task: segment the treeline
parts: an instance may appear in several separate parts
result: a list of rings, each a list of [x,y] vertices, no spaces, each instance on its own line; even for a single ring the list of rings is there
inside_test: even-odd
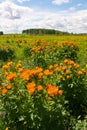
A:
[[[3,35],[3,31],[0,31],[0,35]]]
[[[66,32],[58,31],[60,30],[48,29],[38,29],[34,28],[36,29],[27,29],[22,31],[22,34],[26,34],[37,35],[42,35],[46,34],[55,35],[70,35],[70,33]]]

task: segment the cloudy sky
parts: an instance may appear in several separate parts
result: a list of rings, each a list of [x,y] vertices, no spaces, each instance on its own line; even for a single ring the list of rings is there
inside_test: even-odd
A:
[[[43,28],[54,29],[76,33],[87,33],[87,0],[0,0],[0,31],[2,31],[5,33],[20,33],[23,31],[21,30],[32,28]]]

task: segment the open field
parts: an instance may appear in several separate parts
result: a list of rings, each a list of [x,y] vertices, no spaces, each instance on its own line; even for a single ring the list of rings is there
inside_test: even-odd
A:
[[[86,130],[87,126],[87,36],[59,36],[49,35],[39,36],[19,34],[14,35],[4,35],[0,36],[0,107],[0,129],[3,130]]]
[[[25,44],[24,42],[23,45],[26,45],[32,42],[34,42],[34,41],[39,39],[47,41],[52,43],[53,42],[59,43],[67,41],[65,42],[74,42],[78,43],[79,47],[79,51],[78,55],[81,63],[83,66],[86,62],[87,64],[87,36],[52,36],[48,35],[44,36],[35,36],[25,35],[21,34],[23,35],[6,35],[0,36],[0,45],[9,45],[13,47],[16,51],[17,55],[16,53],[18,59],[21,59],[22,57],[22,48],[18,47],[20,46],[23,44],[21,43],[18,44],[22,44],[20,45],[18,46],[17,42],[15,41],[20,40],[23,42],[24,40]],[[27,43],[25,42],[27,41]]]

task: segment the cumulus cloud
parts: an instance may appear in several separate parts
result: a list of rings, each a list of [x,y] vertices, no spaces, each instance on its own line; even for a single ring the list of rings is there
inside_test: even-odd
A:
[[[19,28],[22,26],[21,23],[23,24],[23,23],[27,18],[31,19],[32,17],[33,9],[30,9],[32,8],[17,5],[10,1],[7,1],[0,3],[0,18],[1,16],[0,21],[0,26],[1,24],[0,29],[1,30],[2,30],[7,33],[7,32],[11,33],[9,32],[19,32]]]
[[[62,4],[70,2],[70,0],[53,0],[52,3],[55,4],[61,5]]]
[[[77,33],[83,33],[81,32],[87,33],[87,10],[75,11],[77,10],[70,11],[70,9],[68,10],[56,12],[50,12],[41,10],[37,11],[31,8],[18,5],[13,3],[14,2],[8,1],[10,2],[5,1],[5,2],[0,3],[0,31],[3,31],[5,33],[21,33],[22,31],[22,30],[30,28],[42,28],[57,29],[63,31],[65,31]]]

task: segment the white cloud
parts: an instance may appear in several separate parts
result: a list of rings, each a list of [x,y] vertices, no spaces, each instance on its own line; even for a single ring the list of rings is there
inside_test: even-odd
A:
[[[62,4],[70,2],[72,0],[53,0],[52,3],[55,4],[61,5]]]
[[[75,11],[77,9],[74,7],[70,7],[69,10],[71,11]]]
[[[83,3],[78,3],[77,5],[78,7],[83,5],[81,4]]]
[[[31,8],[17,5],[10,1],[7,1],[0,3],[0,31],[3,31],[5,33],[21,33],[22,31],[22,30],[30,28],[44,28],[57,29],[63,31],[67,31],[69,32],[80,33],[78,32],[83,33],[81,32],[87,33],[87,10],[75,11],[77,10],[70,11],[70,9],[65,11],[55,12],[50,12],[41,10],[37,11]]]
[[[0,3],[0,18],[1,16],[0,21],[0,30],[2,30],[6,33],[15,32],[19,32],[19,28],[21,28],[23,24],[24,24],[26,23],[22,23],[28,18],[31,19],[32,17],[33,9],[30,9],[32,8],[17,5],[10,1],[7,1]]]
[[[29,1],[31,0],[17,0],[17,2],[21,2],[20,3]]]

